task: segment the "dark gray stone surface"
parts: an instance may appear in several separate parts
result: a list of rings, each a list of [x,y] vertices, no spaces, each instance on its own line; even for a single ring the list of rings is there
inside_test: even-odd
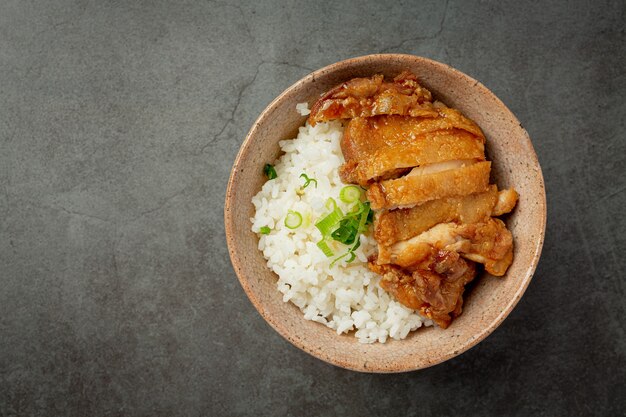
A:
[[[626,415],[625,261],[626,149],[626,64],[625,5],[624,1],[521,2],[517,1],[333,2],[121,1],[1,1],[0,12],[0,415],[70,416],[279,415],[307,416],[422,415],[532,415],[537,416]],[[359,374],[330,366],[297,350],[271,329],[248,302],[232,270],[225,245],[222,210],[226,183],[232,162],[250,124],[271,99],[308,72],[341,59],[376,52],[402,52],[425,56],[450,64],[485,83],[510,107],[528,130],[539,155],[547,185],[549,209],[548,230],[541,264],[522,302],[495,333],[472,350],[444,364],[423,371],[398,375]]]

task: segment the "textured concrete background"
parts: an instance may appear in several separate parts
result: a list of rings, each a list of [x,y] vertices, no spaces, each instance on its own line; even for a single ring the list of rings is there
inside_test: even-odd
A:
[[[0,415],[88,416],[383,415],[532,415],[537,416],[626,415],[625,269],[626,141],[625,2],[552,2],[488,1],[368,2],[263,1],[237,4],[224,1],[46,1],[2,0],[0,12]],[[499,329],[479,346],[444,364],[423,371],[398,375],[358,374],[330,366],[293,348],[264,322],[246,298],[231,267],[225,245],[222,210],[226,184],[233,159],[251,123],[272,98],[308,72],[341,59],[376,52],[405,52],[449,63],[486,84],[512,109],[530,133],[543,168],[548,190],[549,220],[542,262],[523,300]]]

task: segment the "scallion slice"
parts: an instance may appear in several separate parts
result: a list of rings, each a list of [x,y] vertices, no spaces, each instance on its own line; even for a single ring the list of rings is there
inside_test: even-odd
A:
[[[355,217],[360,215],[365,209],[365,204],[360,201],[357,201],[353,208],[348,214]]]
[[[330,213],[322,219],[315,223],[315,225],[321,233],[323,237],[330,236],[333,230],[335,225],[340,222],[344,215],[339,207],[335,207],[335,209]]]
[[[260,229],[260,234],[266,235],[270,233],[271,229],[267,226],[262,226]]]
[[[356,238],[358,230],[359,223],[356,219],[352,217],[348,217],[341,220],[339,226],[331,235],[333,239],[347,245],[353,244]]]
[[[346,257],[346,256],[350,256],[351,257],[344,262],[349,263],[355,260],[356,256],[354,252],[350,250],[351,251],[349,251],[333,260],[333,261],[330,265],[330,267],[334,266],[338,261]]]
[[[291,229],[295,229],[299,227],[302,223],[302,216],[299,212],[295,211],[289,210],[287,215],[285,218],[284,223],[287,228]]]
[[[349,252],[346,253],[338,257],[331,262],[330,267],[332,268],[338,261],[342,259],[346,256],[347,256]]]
[[[337,204],[335,200],[332,198],[328,198],[325,203],[325,207],[329,210],[334,210],[337,208]]]
[[[359,200],[361,196],[361,190],[358,186],[351,185],[343,187],[340,191],[339,199],[345,203],[352,203]]]
[[[372,210],[370,210],[367,216],[366,223],[364,224],[368,225],[373,223],[374,217],[374,211]]]
[[[362,191],[359,187],[353,186],[345,186],[340,193],[340,198],[342,202],[351,202],[355,203],[344,216],[334,199],[330,198],[326,201],[325,207],[332,211],[315,224],[322,235],[322,239],[317,244],[327,257],[333,256],[332,251],[328,245],[331,240],[339,242],[347,246],[347,251],[333,260],[330,266],[334,266],[340,260],[344,259],[347,264],[357,259],[355,252],[361,244],[360,238],[360,234],[364,233],[373,219],[370,203],[361,201]]]
[[[315,188],[317,188],[317,180],[314,178],[309,178],[306,173],[302,173],[300,176],[300,178],[304,178],[305,182],[303,186],[302,185],[302,189],[306,188],[311,182],[314,182],[315,184]]]
[[[322,241],[317,242],[317,245],[319,249],[323,252],[326,257],[332,257],[334,253],[333,253],[332,249],[328,246],[328,242],[324,239],[320,240]]]
[[[360,218],[358,228],[358,233],[362,233],[366,230],[366,226],[370,211],[370,204],[371,203],[367,202],[363,204],[364,208],[362,213],[360,214]]]
[[[265,164],[263,171],[264,173],[270,181],[271,180],[277,178],[277,174],[273,165],[269,164]]]

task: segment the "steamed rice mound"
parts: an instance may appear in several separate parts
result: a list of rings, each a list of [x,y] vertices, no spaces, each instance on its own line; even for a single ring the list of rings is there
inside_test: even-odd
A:
[[[376,243],[370,231],[367,235],[361,235],[361,246],[355,251],[356,259],[349,264],[341,260],[331,267],[332,260],[346,251],[339,244],[335,249],[335,256],[328,259],[315,244],[323,237],[314,224],[328,213],[325,203],[329,197],[334,198],[341,209],[346,213],[352,206],[339,201],[340,190],[347,185],[339,179],[338,168],[344,162],[340,146],[343,127],[339,121],[302,126],[296,139],[284,140],[279,143],[283,154],[275,163],[277,178],[266,182],[259,193],[252,200],[256,214],[251,218],[253,231],[259,235],[259,248],[266,259],[268,267],[278,275],[277,289],[283,294],[283,301],[290,301],[302,311],[305,319],[321,323],[333,329],[339,334],[357,330],[353,333],[361,343],[385,342],[388,338],[403,339],[412,331],[424,325],[432,325],[431,321],[423,318],[395,300],[379,286],[380,276],[367,269],[367,257],[375,252]],[[288,229],[283,223],[288,210],[298,211],[303,217],[302,225],[294,230]],[[303,192],[297,193],[304,182],[300,176],[303,172],[317,180],[317,188],[312,182]],[[262,226],[268,226],[272,231],[265,236],[259,233]]]

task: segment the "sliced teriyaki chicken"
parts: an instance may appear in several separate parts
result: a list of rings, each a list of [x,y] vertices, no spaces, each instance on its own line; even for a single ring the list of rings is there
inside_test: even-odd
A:
[[[393,114],[413,116],[425,116],[436,117],[438,113],[433,104],[431,92],[421,86],[414,74],[405,71],[394,78],[392,82],[385,81],[383,75],[378,74],[368,78],[355,78],[341,84],[324,94],[313,106],[308,120],[310,124],[337,119],[346,119],[358,117],[367,117],[386,114]]]
[[[401,267],[406,267],[420,265],[425,269],[429,264],[431,259],[437,251],[450,247],[451,248],[461,239],[458,234],[456,223],[440,223],[424,232],[409,239],[397,242],[391,245],[378,244],[377,264],[396,264]]]
[[[433,257],[428,269],[421,269],[407,270],[394,265],[380,265],[373,261],[368,264],[369,268],[383,277],[380,283],[381,287],[396,297],[399,302],[408,307],[417,310],[422,315],[431,319],[444,329],[448,327],[453,318],[461,315],[463,300],[462,295],[466,284],[473,280],[476,274],[474,262],[463,260],[456,252],[438,251]]]
[[[519,197],[518,193],[512,188],[500,191],[498,195],[498,199],[494,208],[491,215],[494,216],[499,216],[503,214],[509,213],[515,206]]]
[[[379,243],[377,263],[382,264],[395,264],[401,267],[420,268],[426,269],[434,253],[440,250],[456,251],[466,258],[484,265],[487,272],[496,276],[502,276],[512,261],[513,255],[513,246],[512,235],[503,222],[496,218],[490,218],[485,222],[469,224],[441,223],[422,233],[412,238],[386,246]]]
[[[436,322],[441,328],[447,328],[454,317],[462,312],[464,286],[476,276],[476,263],[483,264],[487,272],[496,276],[503,276],[513,259],[513,242],[511,233],[502,221],[494,217],[510,212],[517,203],[518,195],[514,188],[499,191],[496,185],[489,185],[491,163],[485,159],[485,136],[477,124],[457,110],[433,100],[432,94],[419,83],[415,75],[406,70],[389,82],[381,74],[366,78],[354,78],[323,94],[313,106],[308,120],[310,124],[338,119],[347,120],[340,146],[345,160],[339,171],[342,181],[366,187],[371,209],[375,211],[374,236],[378,244],[378,253],[369,260],[368,267],[382,276],[381,287],[396,297],[399,302]]]
[[[459,232],[459,236],[465,241],[460,246],[458,250],[464,257],[484,265],[486,271],[495,276],[503,276],[513,260],[513,241],[511,232],[507,229],[505,224],[502,220],[495,218],[491,218],[487,223],[466,224]]]
[[[375,210],[407,207],[450,196],[461,196],[486,191],[489,184],[489,178],[491,162],[487,161],[477,162],[470,160],[458,160],[416,167],[408,174],[400,178],[382,181],[373,184],[367,191],[367,196],[371,203],[371,207]]]
[[[490,185],[485,192],[461,196],[448,197],[427,202],[413,207],[380,212],[376,217],[374,227],[374,236],[377,242],[388,247],[394,243],[414,237],[440,223],[456,222],[461,223],[473,223],[486,222],[490,216],[495,216],[510,212],[513,208],[517,199],[517,193],[513,189],[498,191],[497,185]]]
[[[478,128],[470,120],[463,121],[453,117],[420,118],[392,115],[366,118],[353,118],[346,126],[341,144],[345,162],[340,169],[340,176],[344,182],[353,183],[366,187],[373,181],[390,178],[401,170],[422,165],[454,160],[465,159],[484,160],[484,138]]]

